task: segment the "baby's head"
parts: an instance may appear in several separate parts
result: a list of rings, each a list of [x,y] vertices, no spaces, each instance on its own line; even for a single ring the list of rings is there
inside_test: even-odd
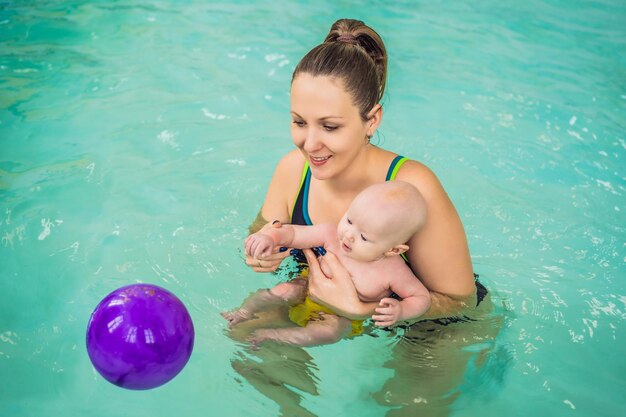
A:
[[[389,181],[368,187],[355,198],[338,225],[338,235],[342,249],[345,255],[354,259],[367,262],[379,259],[385,256],[398,255],[408,250],[407,242],[419,229],[424,223],[426,219],[426,203],[420,192],[411,184],[401,181]]]

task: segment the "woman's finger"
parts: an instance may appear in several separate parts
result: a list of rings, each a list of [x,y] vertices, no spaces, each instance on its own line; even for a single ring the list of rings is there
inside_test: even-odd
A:
[[[246,257],[246,258],[245,262],[247,266],[254,268],[260,268],[261,266],[261,260],[258,259],[253,257]]]
[[[336,255],[329,251],[327,251],[323,258],[326,266],[328,266],[328,270],[330,274],[330,278],[341,280],[351,280],[349,272],[347,270],[341,263],[336,256]]]
[[[268,255],[264,256],[260,254],[256,257],[252,255],[247,256],[247,258],[258,259],[260,259],[268,261],[281,261],[288,256],[289,256],[289,252],[281,252],[278,248],[274,248]]]
[[[318,273],[322,273],[319,263],[315,255],[311,249],[303,249],[303,252],[306,258],[307,262],[309,266],[309,276],[314,275]]]
[[[252,270],[255,272],[265,273],[269,272],[273,272],[277,269],[278,265],[274,264],[267,266],[261,261],[261,266],[254,266],[250,265]]]
[[[279,260],[281,261],[287,257],[290,256],[289,251],[281,251],[279,247],[274,247],[271,252],[271,253],[266,256],[264,256],[260,259],[271,260]]]
[[[324,256],[324,260],[328,265],[331,271],[340,270],[346,270],[343,266],[339,261],[336,256],[336,255],[329,251],[326,251],[325,255]]]
[[[288,252],[281,252],[277,250],[270,255],[266,257],[258,257],[246,256],[245,262],[247,266],[251,267],[255,272],[272,272],[276,270],[281,263],[289,254]]]

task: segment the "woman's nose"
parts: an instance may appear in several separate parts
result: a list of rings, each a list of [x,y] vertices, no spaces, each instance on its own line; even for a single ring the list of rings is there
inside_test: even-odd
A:
[[[304,150],[308,152],[312,152],[318,150],[320,147],[320,143],[314,130],[309,128],[306,133],[305,138],[304,147],[303,145]]]

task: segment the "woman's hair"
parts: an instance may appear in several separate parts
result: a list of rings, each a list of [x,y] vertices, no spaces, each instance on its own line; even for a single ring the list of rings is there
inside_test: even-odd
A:
[[[323,43],[315,47],[303,57],[295,69],[292,78],[292,83],[298,74],[304,73],[316,76],[328,76],[342,80],[346,91],[352,96],[354,103],[359,110],[361,118],[365,121],[369,112],[382,98],[385,89],[387,68],[387,54],[381,37],[372,29],[359,20],[347,19],[340,19],[333,24]]]

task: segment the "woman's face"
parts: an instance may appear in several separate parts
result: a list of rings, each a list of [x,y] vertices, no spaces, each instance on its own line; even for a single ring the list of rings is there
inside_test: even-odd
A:
[[[353,103],[350,94],[345,91],[341,81],[325,76],[312,76],[302,72],[293,80],[291,88],[291,114],[292,120],[291,133],[294,144],[299,148],[309,163],[313,176],[317,179],[335,178],[351,164],[359,153],[368,143],[367,136],[371,125],[370,121],[363,122],[359,114],[359,110]]]

